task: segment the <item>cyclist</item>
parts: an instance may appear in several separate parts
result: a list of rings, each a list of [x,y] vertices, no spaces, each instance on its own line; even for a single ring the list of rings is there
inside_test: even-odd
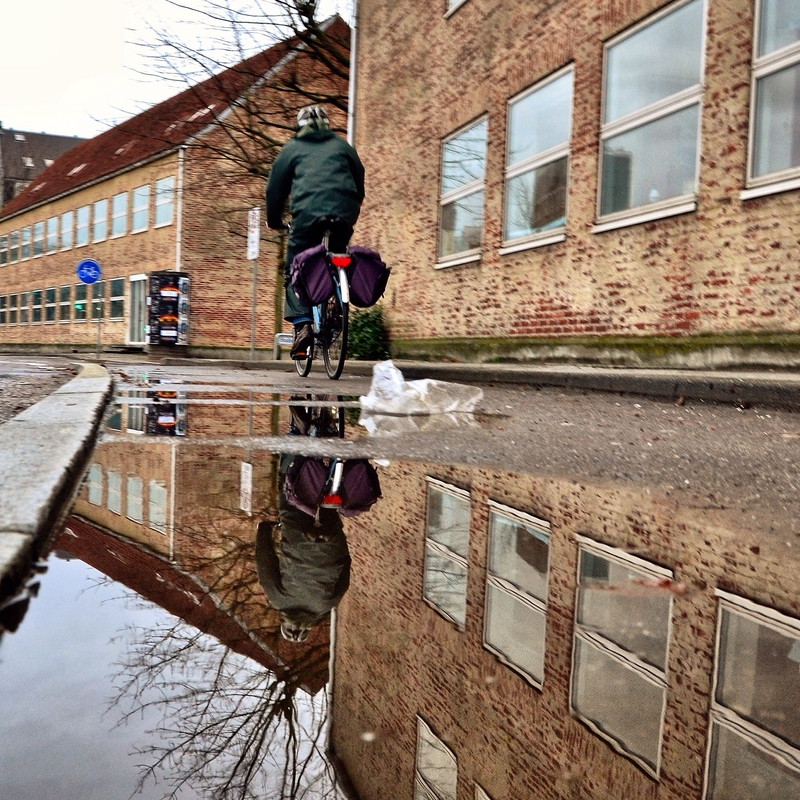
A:
[[[289,282],[289,269],[296,254],[321,243],[325,231],[319,220],[324,216],[342,219],[342,226],[331,231],[329,246],[333,252],[342,252],[346,247],[359,214],[364,195],[364,168],[355,150],[342,138],[331,131],[329,119],[323,108],[315,104],[302,108],[297,114],[296,135],[286,143],[272,165],[266,191],[267,225],[272,229],[284,229],[283,215],[287,199],[291,196],[290,207],[292,221],[287,247],[284,275],[285,302],[283,317],[294,325],[294,340],[290,356],[297,360],[306,359],[308,347],[313,347],[312,310],[300,303]]]

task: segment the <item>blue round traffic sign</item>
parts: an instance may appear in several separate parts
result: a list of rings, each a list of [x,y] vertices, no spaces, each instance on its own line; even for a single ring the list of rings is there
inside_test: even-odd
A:
[[[99,263],[92,259],[84,259],[76,266],[76,273],[79,280],[83,283],[88,284],[92,284],[96,282],[100,279],[102,273]]]

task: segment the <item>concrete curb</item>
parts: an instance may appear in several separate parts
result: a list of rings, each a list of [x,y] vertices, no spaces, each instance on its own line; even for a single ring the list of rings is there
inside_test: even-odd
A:
[[[85,470],[107,404],[111,396],[112,381],[107,371],[98,365],[82,365],[80,374],[47,397],[0,426],[0,594],[0,598],[8,597],[27,575],[53,530],[67,510]]]

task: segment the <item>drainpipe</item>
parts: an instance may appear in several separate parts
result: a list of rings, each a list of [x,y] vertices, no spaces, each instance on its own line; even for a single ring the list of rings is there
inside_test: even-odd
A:
[[[186,147],[182,146],[178,152],[178,171],[176,192],[177,200],[176,217],[177,215],[176,228],[176,238],[175,261],[174,271],[180,271],[182,262],[182,228],[184,165]]]
[[[351,25],[350,65],[349,72],[347,137],[348,141],[354,147],[356,117],[355,113],[356,93],[357,32],[358,6],[358,0],[353,0],[353,9]]]

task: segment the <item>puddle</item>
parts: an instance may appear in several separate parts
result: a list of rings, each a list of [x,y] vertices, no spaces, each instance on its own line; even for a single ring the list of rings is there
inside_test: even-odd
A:
[[[794,562],[766,552],[733,549],[727,529],[629,486],[577,480],[568,473],[543,473],[453,462],[436,454],[436,419],[391,418],[398,429],[372,439],[359,424],[356,396],[287,392],[279,387],[153,382],[149,385],[122,384],[74,507],[17,632],[5,634],[0,651],[0,703],[13,711],[0,718],[0,797],[125,797],[145,774],[144,797],[218,797],[310,798],[375,797],[413,798],[486,797],[703,797],[705,780],[718,798],[791,797],[800,793],[800,625],[791,605],[797,577]],[[499,411],[460,421],[453,435],[471,437],[511,419]],[[768,570],[773,601],[768,609],[752,575]],[[408,441],[432,445],[410,459]]]

